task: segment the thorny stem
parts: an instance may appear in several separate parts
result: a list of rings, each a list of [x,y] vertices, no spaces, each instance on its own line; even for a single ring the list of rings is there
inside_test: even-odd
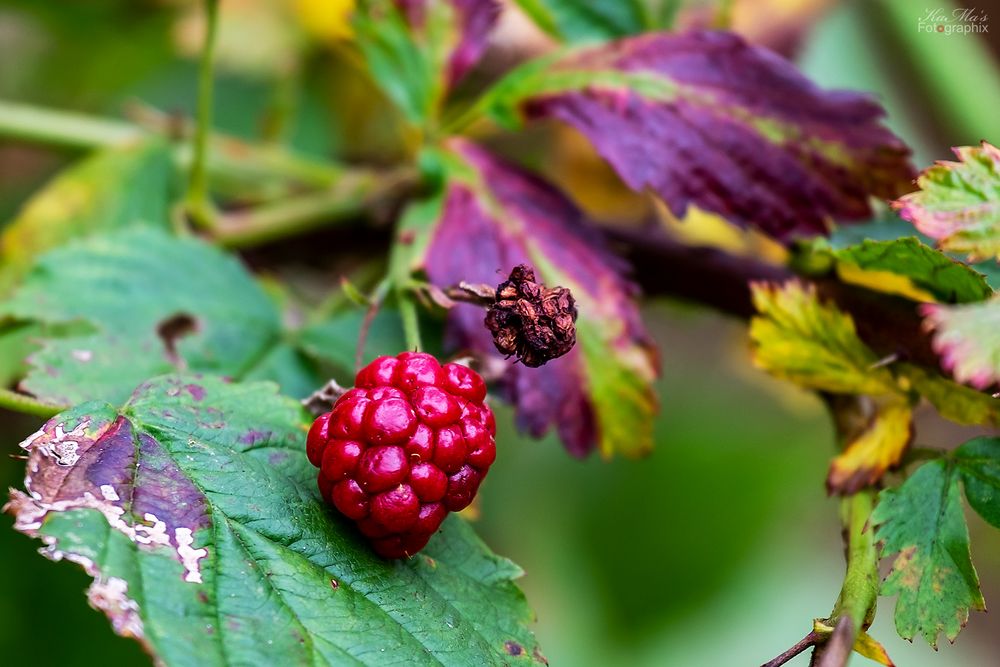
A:
[[[66,406],[55,405],[43,402],[33,397],[4,388],[0,388],[0,407],[19,412],[33,415],[45,418],[49,418],[68,408]]]
[[[188,213],[192,220],[198,227],[211,228],[213,223],[213,217],[211,213],[206,169],[208,142],[212,120],[212,102],[215,48],[218,25],[218,0],[205,0],[206,34],[200,63],[197,119],[193,144],[193,153],[187,198]]]

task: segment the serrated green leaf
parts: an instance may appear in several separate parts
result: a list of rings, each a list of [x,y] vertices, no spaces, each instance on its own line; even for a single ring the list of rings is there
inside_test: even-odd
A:
[[[177,369],[190,369],[239,377],[250,371],[281,339],[280,317],[274,305],[237,260],[196,239],[178,239],[152,228],[134,228],[88,239],[47,253],[9,300],[0,306],[0,315],[48,324],[82,323],[89,330],[65,336],[50,335],[42,340],[42,348],[29,358],[31,369],[20,386],[40,399],[56,404],[69,404],[95,399],[122,401],[141,380]]]
[[[900,390],[888,368],[877,367],[878,357],[857,335],[853,320],[834,305],[821,303],[814,286],[793,280],[781,285],[758,283],[752,285],[752,299],[759,314],[751,320],[750,333],[755,365],[774,375],[809,388],[838,393],[879,395],[896,393]]]
[[[911,639],[919,632],[931,646],[936,647],[938,634],[943,631],[952,642],[967,622],[970,609],[985,610],[985,602],[979,588],[979,581],[970,556],[968,531],[961,503],[957,468],[948,460],[935,460],[920,466],[900,488],[883,491],[871,520],[883,545],[883,557],[897,553],[890,573],[883,584],[882,595],[898,595],[895,612],[896,629],[902,638]]]
[[[992,296],[993,292],[985,277],[969,266],[923,244],[915,236],[885,241],[866,240],[855,245],[832,252],[838,262],[838,272],[850,282],[860,282],[862,277],[848,270],[852,267],[868,274],[865,285],[877,290],[912,295],[892,283],[891,276],[902,277],[913,287],[930,295],[935,300],[948,303],[964,303],[984,300]]]
[[[167,145],[159,139],[109,148],[95,153],[62,172],[29,199],[15,220],[8,225],[0,238],[0,290],[5,290],[29,268],[37,255],[68,240],[85,236],[96,232],[136,225],[167,226],[173,168]]]
[[[25,493],[13,492],[10,506],[18,530],[46,541],[45,556],[80,563],[95,579],[87,594],[92,605],[106,613],[117,633],[139,639],[162,663],[173,666],[387,664],[430,665],[512,664],[543,660],[527,624],[532,616],[512,579],[521,574],[515,565],[490,553],[461,518],[450,517],[419,558],[389,562],[375,557],[349,523],[320,502],[313,469],[304,456],[305,416],[297,402],[279,396],[269,383],[231,384],[212,377],[174,375],[142,384],[121,411],[101,402],[88,403],[54,418],[23,444],[30,454]]]
[[[966,497],[970,505],[979,515],[993,526],[1000,528],[1000,438],[981,437],[968,441],[955,451],[955,460],[961,474]]]
[[[1000,149],[983,140],[980,147],[966,146],[952,149],[960,161],[940,161],[920,174],[917,183],[920,189],[892,203],[903,218],[913,223],[920,232],[937,240],[942,249],[966,254],[974,260],[1000,257]]]

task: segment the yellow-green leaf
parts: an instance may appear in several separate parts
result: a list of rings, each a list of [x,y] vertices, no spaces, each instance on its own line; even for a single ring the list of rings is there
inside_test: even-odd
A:
[[[834,305],[822,303],[812,285],[793,280],[782,285],[761,283],[752,285],[753,302],[759,314],[751,320],[750,331],[755,365],[774,375],[809,388],[836,393],[880,395],[899,392],[890,370],[877,366],[879,358],[857,335],[853,320]]]

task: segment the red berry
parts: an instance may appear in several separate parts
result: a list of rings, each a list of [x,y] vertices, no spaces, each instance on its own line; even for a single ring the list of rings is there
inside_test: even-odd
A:
[[[344,515],[356,521],[360,532],[369,539],[375,552],[386,558],[410,557],[424,547],[450,511],[462,510],[471,503],[484,476],[496,457],[493,413],[485,404],[486,386],[479,374],[453,362],[442,366],[431,354],[404,352],[395,357],[380,357],[360,371],[355,378],[356,387],[341,396],[331,411],[316,419],[307,438],[307,454],[311,463],[321,469],[318,480],[321,495]]]
[[[444,472],[436,466],[430,463],[417,463],[411,467],[408,482],[422,502],[435,502],[442,499],[447,489],[448,479]]]
[[[398,446],[376,446],[366,450],[362,456],[358,468],[356,478],[364,490],[369,493],[377,493],[397,485],[406,479],[409,472],[405,452]]]
[[[371,518],[395,534],[407,531],[417,520],[420,510],[420,501],[412,489],[403,483],[392,490],[379,494],[371,502]]]
[[[334,484],[330,498],[340,512],[351,518],[357,520],[367,516],[370,504],[368,496],[354,479],[347,479]]]
[[[363,451],[363,445],[359,442],[347,440],[331,440],[323,453],[321,464],[322,473],[327,479],[335,482],[346,478],[354,473]]]

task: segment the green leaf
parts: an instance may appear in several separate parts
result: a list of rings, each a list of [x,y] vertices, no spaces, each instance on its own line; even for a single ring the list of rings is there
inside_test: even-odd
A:
[[[139,224],[166,227],[169,222],[170,189],[173,170],[167,145],[159,139],[129,145],[108,148],[93,154],[62,172],[28,200],[15,220],[8,225],[0,239],[0,291],[4,291],[28,270],[38,254],[72,239],[98,232]]]
[[[966,254],[973,260],[992,258],[1000,258],[1000,149],[984,141],[980,147],[965,146],[952,149],[960,161],[940,161],[923,172],[916,181],[920,189],[897,200],[893,204],[903,218],[913,223],[920,232],[937,240],[942,249]]]
[[[609,40],[650,30],[666,29],[670,26],[679,3],[675,0],[592,0],[586,3],[575,0],[517,0],[517,5],[542,29],[554,37],[569,43],[579,43]]]
[[[966,497],[970,505],[979,515],[993,526],[1000,528],[1000,438],[981,437],[968,441],[955,451],[955,458],[963,481]]]
[[[968,531],[962,509],[956,465],[946,460],[935,460],[920,466],[900,488],[883,491],[871,520],[883,545],[883,556],[896,553],[892,568],[882,587],[882,595],[899,595],[895,611],[896,628],[900,636],[909,640],[920,632],[931,646],[936,647],[938,634],[943,631],[952,642],[967,622],[970,609],[985,611],[985,602],[979,588],[979,581],[970,556]]]
[[[915,236],[885,241],[866,240],[857,245],[834,251],[841,277],[849,282],[862,283],[870,288],[911,296],[914,287],[932,297],[920,300],[935,300],[948,303],[962,303],[979,301],[992,297],[993,291],[982,274],[967,265],[923,244]],[[893,277],[903,278],[909,284],[897,285]]]
[[[445,95],[476,63],[485,51],[489,36],[502,10],[497,0],[412,0],[402,3],[385,0],[361,0],[353,22],[356,43],[361,50],[372,78],[413,124],[424,126],[437,115]]]
[[[532,619],[521,592],[511,581],[522,573],[514,564],[491,553],[460,517],[450,517],[419,558],[387,562],[374,556],[350,524],[320,502],[313,468],[304,457],[305,417],[298,403],[280,396],[269,383],[230,384],[214,377],[174,375],[155,379],[140,386],[121,410],[97,401],[82,405],[51,420],[23,445],[30,453],[25,493],[13,490],[10,506],[17,530],[45,541],[44,555],[81,564],[95,580],[87,592],[91,605],[106,612],[116,632],[139,640],[166,665],[262,665],[513,664],[542,659],[527,623]]]
[[[793,280],[781,285],[758,283],[751,285],[753,302],[759,314],[751,320],[750,333],[755,364],[773,375],[813,389],[837,393],[880,395],[899,393],[899,387],[888,368],[877,366],[878,357],[857,335],[853,319],[834,305],[821,303],[813,285]]]
[[[87,239],[46,254],[9,301],[0,306],[0,315],[47,324],[80,323],[72,335],[44,337],[41,349],[29,358],[31,369],[20,386],[40,399],[56,404],[71,404],[96,398],[119,403],[141,380],[179,368],[240,377],[252,369],[279,342],[281,334],[279,313],[260,287],[236,260],[199,240],[174,238],[159,230],[139,227]]]
[[[945,419],[964,425],[1000,425],[1000,400],[987,393],[964,386],[938,375],[929,373],[920,367],[908,364],[898,364],[897,371],[911,382],[914,390],[929,401]]]
[[[354,372],[359,333],[364,324],[366,310],[350,308],[341,311],[322,321],[306,327],[298,334],[298,341],[303,350],[315,358],[332,364],[343,371]],[[394,355],[407,348],[398,311],[382,307],[369,326],[362,362],[367,363],[380,355]]]
[[[951,373],[957,381],[966,383],[978,389],[985,389],[1000,380],[1000,298],[994,298],[985,302],[951,306],[931,304],[923,305],[921,311],[925,317],[924,324],[926,328],[933,331],[933,347],[940,356],[943,368]]]

